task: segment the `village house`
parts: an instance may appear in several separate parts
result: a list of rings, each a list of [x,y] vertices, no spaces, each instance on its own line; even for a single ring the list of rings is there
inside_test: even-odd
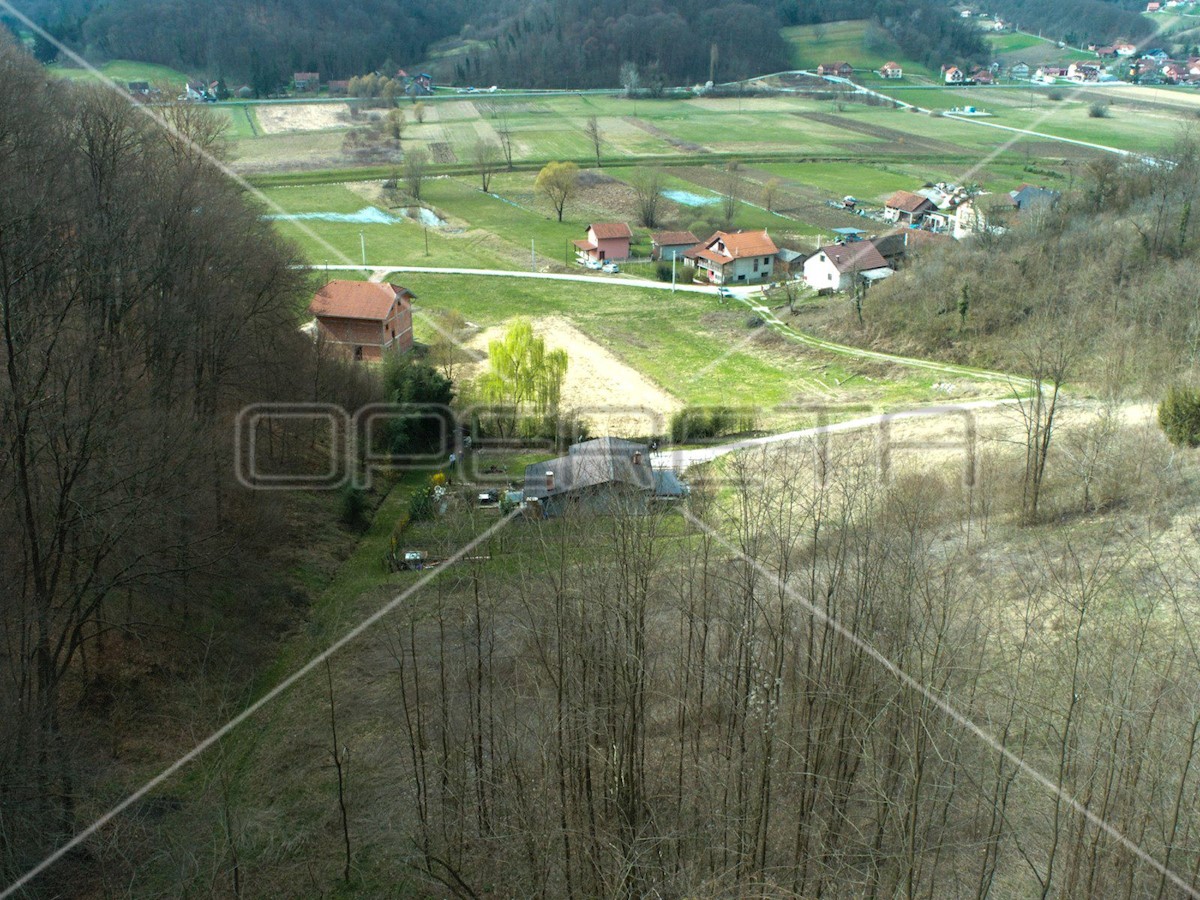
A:
[[[1050,207],[1058,203],[1061,197],[1061,193],[1044,187],[1027,184],[1023,184],[1017,189],[1009,193],[1017,210],[1021,212],[1033,209]]]
[[[885,221],[892,223],[915,224],[919,223],[926,214],[936,209],[936,204],[927,198],[915,193],[901,190],[893,194],[885,203],[884,215]]]
[[[688,250],[699,243],[699,239],[690,231],[677,231],[675,232],[659,232],[652,235],[652,250],[651,255],[653,259],[670,261],[676,259],[682,260]]]
[[[1030,68],[1028,64],[1024,62],[1018,62],[1009,67],[1008,72],[1009,77],[1016,79],[1028,79],[1030,75]]]
[[[966,76],[964,72],[956,66],[942,66],[941,71],[945,84],[963,84],[966,80]]]
[[[885,79],[901,79],[903,76],[903,71],[901,66],[893,61],[889,61],[878,70],[878,74]]]
[[[1103,67],[1099,63],[1091,61],[1083,62],[1077,61],[1071,63],[1068,67],[1067,76],[1070,80],[1081,83],[1086,82],[1097,82],[1103,71]]]
[[[818,66],[816,71],[818,75],[822,76],[829,75],[847,78],[853,75],[853,68],[849,63],[842,61],[837,62],[823,63]]]
[[[349,80],[330,80],[327,84],[328,91],[331,96],[347,96],[349,89]]]
[[[1146,8],[1146,13],[1154,13],[1160,11],[1161,7],[1161,3],[1156,0],[1151,0],[1151,2],[1148,2]]]
[[[706,272],[710,283],[721,284],[770,280],[774,272],[774,265],[778,249],[765,230],[731,232],[716,231],[711,237],[688,250],[685,257],[693,262],[698,269]]]
[[[1069,74],[1069,68],[1059,65],[1045,65],[1036,70],[1036,79],[1049,83],[1059,78],[1066,78]]]
[[[670,470],[655,470],[648,445],[610,437],[605,437],[571,445],[566,456],[528,465],[525,470],[523,498],[528,516],[535,518],[554,518],[569,514],[602,515],[620,513],[647,513],[655,502],[677,500],[686,496],[687,489]]]
[[[414,295],[405,288],[387,283],[341,280],[335,280],[328,283],[317,292],[310,303],[309,310],[315,318],[315,331],[318,339],[355,360],[380,361],[386,352],[408,352],[413,348],[412,302]]]
[[[581,262],[594,262],[621,261],[629,258],[632,232],[627,223],[595,223],[588,226],[586,239],[573,241]]]
[[[1017,207],[1015,199],[1008,192],[999,194],[981,194],[970,198],[956,208],[951,233],[955,239],[960,240],[971,235],[983,233],[1003,233]]]
[[[313,72],[296,72],[293,76],[294,89],[298,92],[318,92],[320,84],[320,78],[319,73]]]
[[[871,241],[860,241],[846,244],[834,244],[821,247],[805,261],[803,268],[805,282],[814,289],[823,292],[850,290],[859,280],[874,281],[892,275],[893,271]]]
[[[1133,57],[1137,52],[1137,48],[1134,44],[1126,42],[1121,42],[1114,45],[1114,50],[1118,57]]]

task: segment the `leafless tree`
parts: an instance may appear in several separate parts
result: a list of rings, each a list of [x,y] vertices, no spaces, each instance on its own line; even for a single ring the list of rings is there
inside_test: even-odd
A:
[[[638,170],[629,180],[634,192],[639,224],[651,228],[657,226],[662,201],[663,177],[660,170],[652,168]]]
[[[481,190],[485,193],[489,192],[490,184],[499,162],[501,154],[500,148],[496,143],[482,139],[476,142],[472,150],[472,157],[481,181]]]
[[[593,147],[597,168],[602,167],[601,152],[601,148],[603,137],[596,115],[590,115],[587,120],[584,127],[584,133]]]

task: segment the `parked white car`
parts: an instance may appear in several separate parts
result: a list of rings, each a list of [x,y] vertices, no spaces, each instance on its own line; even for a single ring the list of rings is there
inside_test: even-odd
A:
[[[612,274],[619,273],[619,268],[617,264],[612,262],[608,262],[603,264],[602,269],[604,272]]]

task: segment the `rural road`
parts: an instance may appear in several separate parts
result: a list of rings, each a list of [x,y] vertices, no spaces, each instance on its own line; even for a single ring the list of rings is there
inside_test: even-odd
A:
[[[875,415],[771,435],[703,448],[673,450],[650,455],[655,467],[681,472],[693,465],[706,463],[726,454],[825,435],[856,431],[888,425],[892,422],[907,419],[942,416],[963,416],[968,441],[973,440],[974,426],[971,413],[977,410],[994,408],[1016,402],[1016,398],[973,401],[959,404],[935,406]]]
[[[788,339],[815,349],[850,357],[919,369],[946,376],[970,378],[1019,386],[1024,384],[1024,379],[1010,374],[868,350],[821,339],[791,327],[778,318],[771,310],[760,302],[762,295],[760,287],[729,289],[733,297],[759,315],[769,327]],[[667,291],[672,289],[670,283],[622,277],[447,267],[356,265],[323,265],[303,266],[308,269],[336,271],[371,271],[371,281],[381,281],[393,272],[516,278],[622,286]],[[717,296],[717,288],[698,285],[676,285],[676,291]]]

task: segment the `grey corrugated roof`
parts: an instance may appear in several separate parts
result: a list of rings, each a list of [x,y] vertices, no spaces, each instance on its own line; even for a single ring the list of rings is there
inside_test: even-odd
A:
[[[567,455],[526,467],[524,491],[526,499],[553,496],[584,488],[613,483],[624,483],[642,490],[652,490],[654,486],[648,449],[645,445],[614,438],[602,438],[573,445]],[[546,472],[553,472],[554,488],[548,491],[546,485]],[[641,453],[641,463],[634,464],[634,453]]]

